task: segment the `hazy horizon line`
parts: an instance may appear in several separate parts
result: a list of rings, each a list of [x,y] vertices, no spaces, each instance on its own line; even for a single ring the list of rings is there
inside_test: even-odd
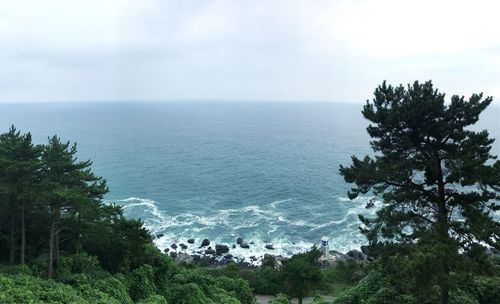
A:
[[[81,100],[42,100],[0,101],[0,105],[3,104],[60,104],[67,103],[65,104],[80,103],[180,103],[184,102],[201,103],[258,103],[306,103],[315,104],[322,103],[349,104],[354,105],[365,104],[367,100],[371,101],[371,98],[360,101],[345,101],[323,100],[308,100],[304,99],[300,100],[289,99],[291,100],[281,99],[219,99],[210,98],[208,99],[103,99]],[[493,102],[490,104],[496,107],[500,107],[500,98],[496,100],[493,96]],[[449,100],[444,102],[449,103]]]
[[[25,104],[48,103],[83,103],[87,102],[92,103],[135,103],[139,102],[150,103],[164,103],[187,102],[227,103],[235,102],[236,103],[340,103],[355,104],[364,103],[367,101],[365,100],[361,102],[357,101],[342,101],[326,100],[288,99],[290,100],[282,99],[230,99],[226,98],[220,99],[213,98],[201,99],[197,98],[189,99],[183,98],[185,99],[100,99],[84,100],[86,99],[78,100],[20,100],[12,101],[4,100],[0,101],[0,104]]]

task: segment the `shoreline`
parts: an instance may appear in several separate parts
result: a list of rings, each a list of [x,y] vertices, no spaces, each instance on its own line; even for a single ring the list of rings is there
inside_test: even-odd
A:
[[[233,244],[220,244],[213,242],[208,239],[187,239],[185,242],[175,241],[168,247],[164,248],[160,248],[156,242],[154,242],[158,249],[163,253],[168,255],[173,258],[175,262],[189,264],[194,263],[198,263],[213,267],[222,266],[233,263],[242,268],[253,268],[261,266],[266,259],[273,258],[279,266],[282,261],[287,259],[296,254],[308,251],[304,250],[293,252],[289,252],[285,255],[281,254],[270,242],[266,244],[256,252],[257,242],[252,241],[248,241],[240,237],[236,239]],[[323,257],[322,261],[325,265],[334,263],[339,260],[351,259],[357,261],[368,261],[369,250],[367,245],[363,245],[358,249],[353,249],[343,253],[334,249],[330,248],[328,257]],[[153,242],[166,237],[162,233],[153,236]],[[247,254],[241,254],[242,252]]]

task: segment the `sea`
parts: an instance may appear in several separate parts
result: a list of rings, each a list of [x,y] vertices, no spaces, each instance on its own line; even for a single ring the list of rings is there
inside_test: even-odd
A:
[[[35,143],[46,143],[48,137],[56,134],[66,141],[77,142],[79,160],[93,160],[93,171],[107,180],[110,190],[104,201],[121,205],[127,217],[141,219],[153,235],[164,235],[153,242],[162,250],[174,243],[189,245],[187,252],[196,252],[202,239],[208,238],[212,244],[225,244],[231,246],[239,236],[251,244],[249,249],[237,247],[231,250],[232,255],[247,258],[267,253],[286,256],[309,249],[325,235],[330,241],[330,248],[344,253],[367,243],[365,237],[360,233],[358,215],[373,216],[381,202],[369,195],[361,196],[354,200],[349,200],[346,193],[350,187],[339,174],[339,165],[349,165],[352,155],[362,156],[372,154],[366,129],[368,123],[361,115],[363,103],[203,101],[104,101],[100,102],[12,103],[0,104],[0,132],[6,132],[12,123],[23,132],[31,132]],[[492,104],[473,128],[478,130],[487,129],[493,138],[500,138],[500,107]],[[491,153],[499,155],[500,141],[496,141]],[[376,208],[365,208],[366,203],[373,199]],[[195,238],[195,245],[187,244],[189,238]],[[266,249],[265,244],[272,244],[275,249]]]

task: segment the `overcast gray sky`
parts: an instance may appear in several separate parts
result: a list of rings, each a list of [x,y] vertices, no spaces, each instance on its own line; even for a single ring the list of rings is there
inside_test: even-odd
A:
[[[482,92],[495,97],[498,105],[500,96],[500,1],[421,0],[415,1],[394,0],[282,1],[231,1],[89,0],[1,1],[0,8],[0,102],[34,101],[227,99],[234,100],[319,100],[353,102],[363,102],[372,95],[375,86],[385,79],[395,84],[432,79],[437,87],[450,95],[454,93],[468,95],[473,92]]]

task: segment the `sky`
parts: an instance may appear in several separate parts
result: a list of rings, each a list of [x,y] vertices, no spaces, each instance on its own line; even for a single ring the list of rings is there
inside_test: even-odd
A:
[[[0,2],[0,102],[127,100],[205,100],[318,101],[363,102],[372,97],[375,87],[385,79],[392,84],[405,84],[432,79],[436,87],[448,94],[469,95],[478,91],[494,97],[496,105],[500,103],[500,1],[420,0],[416,1],[396,0],[311,0],[305,1],[283,0],[198,1],[138,0],[18,0]]]

